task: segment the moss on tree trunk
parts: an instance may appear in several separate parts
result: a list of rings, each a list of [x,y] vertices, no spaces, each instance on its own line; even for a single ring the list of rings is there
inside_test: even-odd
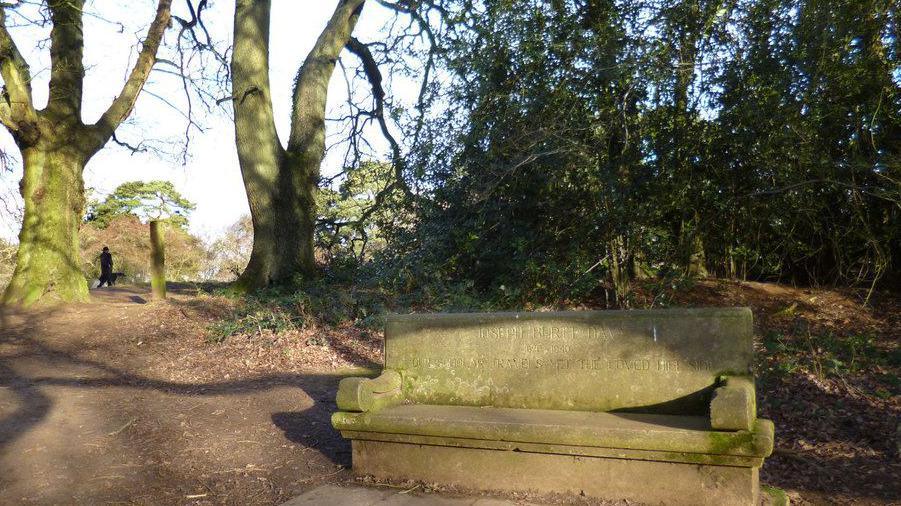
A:
[[[151,286],[153,299],[158,301],[166,299],[166,277],[165,256],[164,233],[164,223],[154,220],[149,222],[151,252]]]
[[[348,41],[362,9],[365,0],[342,0],[296,76],[292,108],[291,129],[287,148],[283,147],[276,131],[271,100],[268,57],[269,49],[270,0],[237,0],[234,21],[234,44],[232,67],[236,141],[240,166],[248,198],[254,230],[254,243],[249,263],[234,286],[241,291],[253,291],[270,285],[291,284],[315,275],[314,247],[315,203],[320,164],[325,150],[325,112],[328,85],[338,56]]]
[[[50,74],[48,103],[43,110],[36,110],[32,97],[30,69],[6,27],[7,4],[0,2],[0,74],[4,85],[0,100],[0,122],[10,133],[22,154],[24,169],[21,191],[25,206],[15,270],[2,298],[2,303],[28,305],[38,302],[84,301],[88,299],[87,283],[80,269],[78,242],[78,229],[83,216],[83,170],[87,160],[103,147],[123,120],[131,113],[138,95],[148,77],[156,59],[156,53],[170,20],[171,0],[158,0],[156,15],[148,30],[136,62],[120,92],[95,124],[87,125],[80,120],[85,69],[83,64],[84,34],[82,22],[84,0],[52,0],[44,3],[52,24],[50,32]]]
[[[34,147],[23,150],[24,174],[21,184],[21,191],[25,204],[23,224],[20,233],[16,267],[11,280],[3,295],[3,303],[28,305],[40,300],[48,302],[67,301],[86,301],[88,297],[88,286],[80,267],[78,240],[78,231],[83,213],[84,201],[82,176],[85,160],[81,154],[72,150]]]

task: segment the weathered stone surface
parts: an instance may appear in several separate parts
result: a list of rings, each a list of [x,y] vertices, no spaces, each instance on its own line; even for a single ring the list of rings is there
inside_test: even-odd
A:
[[[369,474],[381,479],[401,478],[453,485],[470,489],[515,491],[558,492],[613,499],[624,499],[650,504],[703,506],[756,505],[758,499],[759,481],[757,468],[700,465],[608,458],[566,456],[562,455],[392,443],[356,440],[352,442],[354,464]]]
[[[462,438],[352,431],[341,431],[343,436],[352,440],[364,440],[465,448],[477,448],[521,452],[544,453],[564,455],[613,458],[694,464],[720,465],[744,467],[761,467],[764,458],[759,457],[650,450],[639,450],[590,446],[563,445],[543,443],[512,442],[492,440],[481,440]]]
[[[357,486],[342,486],[334,484],[326,484],[318,487],[282,504],[282,506],[515,506],[529,506],[520,501],[515,502],[499,499],[466,496],[456,497],[447,497],[435,494],[419,494],[417,490],[401,490],[390,488],[373,488]]]
[[[374,379],[355,377],[345,378],[340,381],[336,401],[338,408],[347,411],[367,411],[390,405],[400,401],[402,397],[401,388],[401,376],[394,370],[385,370],[381,375]]]
[[[746,377],[730,377],[725,380],[725,384],[715,390],[710,407],[711,426],[715,429],[730,430],[751,430],[756,418],[756,394],[753,379]]]
[[[359,487],[343,487],[336,485],[325,485],[314,489],[284,503],[280,506],[342,506],[353,505],[366,506],[383,503],[385,499],[396,492],[389,490],[382,490]]]
[[[404,376],[403,395],[412,403],[595,411],[634,410],[707,416],[710,396],[719,375],[748,375],[753,360],[751,311],[749,309],[691,309],[648,311],[597,311],[546,313],[443,314],[389,316],[386,329],[386,368],[399,371]]]
[[[658,311],[409,315],[389,317],[386,330],[385,373],[375,380],[353,379],[341,382],[333,425],[353,442],[354,472],[386,478],[413,479],[487,490],[533,490],[541,492],[567,492],[605,498],[669,504],[756,504],[759,495],[758,468],[773,449],[773,422],[757,419],[751,366],[753,361],[751,313],[746,309],[682,309]]]
[[[339,430],[346,430],[515,442],[524,442],[596,447],[759,457],[768,456],[772,450],[773,432],[772,424],[764,420],[758,421],[754,431],[712,431],[706,417],[624,413],[602,413],[571,411],[424,405],[401,405],[370,413],[335,413],[332,424]]]

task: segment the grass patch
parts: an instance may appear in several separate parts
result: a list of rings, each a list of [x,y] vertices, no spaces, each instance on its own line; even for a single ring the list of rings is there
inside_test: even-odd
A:
[[[261,334],[265,331],[276,333],[300,328],[303,324],[303,317],[298,314],[293,314],[280,305],[270,305],[258,300],[249,300],[243,304],[230,315],[214,323],[208,327],[207,341],[214,343],[220,343],[235,335],[246,335]]]
[[[857,374],[882,370],[889,371],[897,368],[901,362],[901,355],[897,350],[887,351],[877,346],[875,336],[864,334],[853,334],[845,336],[838,336],[832,333],[820,334],[807,333],[799,335],[770,332],[764,336],[763,343],[767,353],[774,363],[770,370],[778,375],[789,375],[801,371],[811,372],[821,379],[834,379]],[[885,373],[881,379],[890,385],[897,392],[899,385],[898,377]],[[876,390],[875,395],[885,397],[892,396],[888,390]]]
[[[230,314],[209,326],[207,330],[208,342],[221,343],[231,337],[242,335],[261,335],[266,332],[276,333],[304,329],[307,325],[336,326],[347,323],[371,330],[380,330],[384,324],[384,318],[387,311],[384,300],[377,292],[334,286],[325,287],[317,284],[295,292],[274,289],[237,299],[237,306]]]

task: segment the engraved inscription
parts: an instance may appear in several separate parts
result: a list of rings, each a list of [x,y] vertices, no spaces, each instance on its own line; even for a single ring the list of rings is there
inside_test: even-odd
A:
[[[677,374],[695,371],[709,371],[714,368],[710,362],[702,360],[681,360],[670,357],[657,345],[656,334],[652,332],[629,331],[617,326],[594,326],[525,324],[521,325],[502,325],[479,327],[472,333],[456,332],[446,336],[447,341],[457,343],[470,339],[500,341],[488,349],[506,349],[510,353],[506,356],[428,356],[428,351],[421,356],[403,357],[404,367],[423,370],[434,369],[511,370],[544,369],[555,371],[611,371],[628,374]],[[630,338],[629,351],[639,347],[646,347],[645,353],[629,353],[624,356],[615,352],[617,340]]]

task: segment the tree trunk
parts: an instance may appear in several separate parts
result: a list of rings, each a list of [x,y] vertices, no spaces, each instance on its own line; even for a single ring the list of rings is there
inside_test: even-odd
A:
[[[154,220],[149,222],[151,253],[151,286],[153,299],[158,302],[166,299],[166,277],[165,256],[164,233],[164,224],[158,220]]]
[[[625,238],[621,235],[617,235],[608,242],[608,249],[611,261],[610,274],[612,283],[614,288],[615,298],[618,307],[624,308],[627,306],[631,280],[630,279],[627,257],[628,257]]]
[[[688,273],[690,277],[705,278],[709,275],[706,265],[706,257],[703,240],[699,231],[695,230],[691,241],[691,252],[688,265]]]
[[[24,174],[21,184],[21,192],[25,204],[23,225],[20,232],[16,268],[3,296],[3,303],[28,305],[40,300],[52,302],[63,301],[88,301],[88,286],[80,265],[78,233],[84,206],[82,173],[86,160],[78,151],[61,148],[56,149],[37,146],[23,149]]]
[[[0,99],[0,122],[10,133],[22,153],[24,172],[20,190],[25,204],[24,220],[20,232],[16,268],[2,298],[2,303],[28,305],[37,302],[85,301],[89,299],[87,284],[80,267],[78,231],[83,215],[83,170],[88,159],[105,145],[115,130],[130,113],[156,59],[156,52],[170,20],[171,0],[158,0],[157,13],[149,28],[137,61],[121,91],[95,125],[84,125],[80,119],[84,73],[82,58],[84,41],[82,21],[84,0],[52,0],[45,3],[52,21],[50,36],[50,75],[48,103],[44,110],[36,111],[32,98],[30,70],[6,27],[6,3],[0,2],[0,71],[4,84]]]
[[[704,247],[704,243],[700,229],[700,217],[696,211],[691,220],[682,220],[679,232],[679,243],[680,263],[684,266],[686,275],[695,278],[703,278],[708,276],[708,272],[706,266],[706,256]]]
[[[250,208],[254,232],[254,241],[249,263],[234,286],[240,291],[253,291],[273,285],[290,285],[315,275],[314,247],[315,202],[320,166],[325,147],[325,126],[324,117],[328,86],[338,55],[349,39],[365,0],[340,0],[332,17],[299,71],[295,83],[292,112],[292,126],[287,149],[283,148],[275,128],[269,78],[269,36],[270,0],[237,0],[234,21],[234,43],[232,70],[236,141],[240,165]]]
[[[269,80],[269,46],[270,2],[266,0],[238,0],[236,4],[234,24],[234,47],[232,63],[236,142],[240,166],[251,213],[254,235],[253,247],[248,265],[235,284],[241,291],[253,291],[274,284],[290,282],[300,270],[295,262],[290,261],[294,256],[292,249],[299,243],[300,226],[293,212],[283,175],[287,155],[282,147],[275,127]]]
[[[300,193],[291,185],[284,182],[284,175],[294,171],[307,172],[310,168],[293,166],[289,169],[284,161],[280,160],[272,165],[281,175],[273,185],[259,184],[260,171],[242,170],[251,213],[254,232],[254,242],[248,265],[235,284],[241,291],[253,291],[272,285],[286,285],[315,275],[315,265],[313,255],[313,240],[315,213],[315,206],[312,199],[314,190],[306,189]],[[318,162],[315,169],[318,175]],[[308,195],[312,198],[301,198]]]

